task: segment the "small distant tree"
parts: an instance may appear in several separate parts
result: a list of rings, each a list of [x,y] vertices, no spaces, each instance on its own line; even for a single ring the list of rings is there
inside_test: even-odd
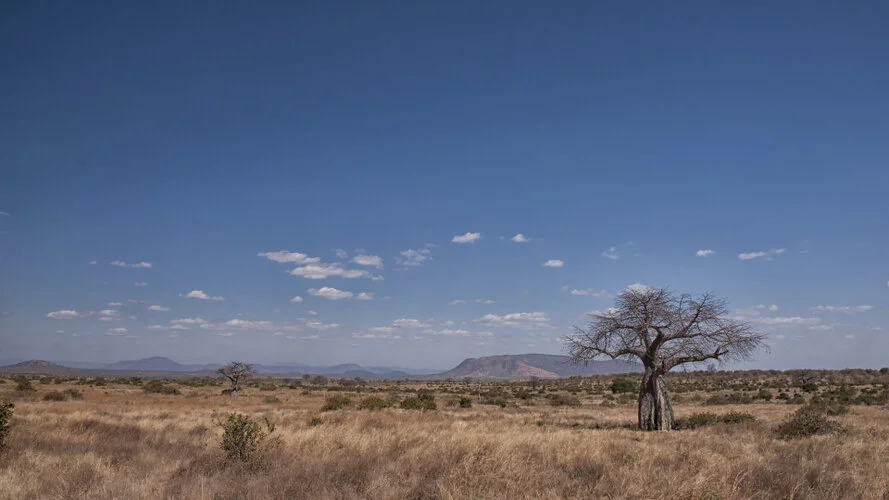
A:
[[[240,383],[255,374],[255,370],[251,365],[244,362],[236,361],[232,361],[225,366],[217,370],[219,374],[228,379],[231,385],[229,390],[227,392],[233,397],[237,397],[240,385]]]
[[[567,337],[567,348],[573,361],[583,363],[599,358],[640,360],[644,368],[638,399],[638,426],[640,430],[672,430],[674,415],[663,376],[676,366],[713,360],[749,359],[757,350],[764,348],[764,335],[755,330],[751,324],[728,317],[729,309],[726,301],[707,293],[697,298],[687,294],[676,295],[667,288],[653,288],[637,285],[629,288],[617,295],[614,307],[605,312],[592,315],[593,319],[586,329],[575,327],[575,334]]]

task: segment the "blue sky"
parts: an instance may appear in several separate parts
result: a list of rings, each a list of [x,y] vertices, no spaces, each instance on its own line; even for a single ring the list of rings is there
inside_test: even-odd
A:
[[[561,351],[559,340],[590,311],[609,307],[614,294],[634,282],[694,293],[712,290],[770,334],[771,351],[745,367],[877,367],[889,364],[889,139],[889,36],[885,28],[889,7],[883,2],[717,5],[608,2],[448,2],[444,3],[286,2],[257,5],[211,2],[122,5],[118,2],[30,3],[4,7],[0,33],[0,357],[96,361],[164,355],[182,362],[212,362],[235,358],[259,362],[337,363],[445,368],[473,355]]]

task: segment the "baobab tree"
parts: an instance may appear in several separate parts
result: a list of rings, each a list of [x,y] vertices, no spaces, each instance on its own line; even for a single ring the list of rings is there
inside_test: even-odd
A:
[[[674,367],[685,364],[701,363],[710,360],[722,361],[748,359],[758,350],[764,347],[765,335],[757,331],[750,323],[727,317],[729,310],[726,301],[707,293],[697,297],[686,294],[675,295],[667,288],[651,288],[635,284],[618,294],[613,307],[602,313],[591,314],[593,318],[587,329],[575,327],[575,334],[566,338],[567,348],[573,361],[583,363],[599,358],[639,360],[644,368],[638,399],[638,426],[640,430],[672,430],[674,415],[663,376]]]
[[[225,366],[217,370],[217,372],[229,380],[232,386],[226,392],[230,394],[233,397],[237,397],[240,383],[241,381],[250,377],[256,373],[251,365],[244,362],[236,361],[232,361]]]

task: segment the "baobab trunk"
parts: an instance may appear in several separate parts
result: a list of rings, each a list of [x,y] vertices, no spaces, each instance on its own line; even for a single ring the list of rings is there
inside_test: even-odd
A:
[[[638,405],[638,426],[640,430],[651,431],[657,430],[662,431],[671,431],[674,417],[663,375],[656,370],[647,367],[641,384]]]

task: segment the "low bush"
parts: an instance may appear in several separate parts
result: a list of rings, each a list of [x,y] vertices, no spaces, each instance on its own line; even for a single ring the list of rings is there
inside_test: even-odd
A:
[[[403,400],[400,405],[402,409],[413,410],[436,410],[437,406],[435,401],[434,394],[430,391],[426,390],[422,390],[418,392],[417,396],[408,397]]]
[[[266,396],[263,400],[264,403],[269,404],[278,404],[282,402],[278,397],[269,395],[270,396]]]
[[[371,396],[363,399],[357,404],[357,409],[362,410],[380,410],[388,408],[390,405],[387,400],[377,396]]]
[[[773,393],[769,390],[765,388],[761,388],[755,397],[755,399],[759,399],[765,401],[771,401],[773,398]]]
[[[547,397],[551,406],[560,407],[560,406],[577,407],[581,406],[581,402],[579,398],[575,396],[563,394],[549,394]]]
[[[181,394],[178,388],[164,384],[162,381],[156,380],[152,380],[144,385],[143,388],[144,392],[149,393],[171,395],[177,395]]]
[[[63,391],[64,394],[69,397],[73,400],[83,400],[84,396],[81,391],[73,388],[69,388]]]
[[[609,388],[614,394],[629,393],[636,393],[639,389],[638,384],[630,380],[624,379],[614,379]]]
[[[66,397],[64,393],[54,390],[45,394],[43,398],[44,401],[65,401]]]
[[[340,410],[352,404],[351,398],[343,395],[335,395],[327,398],[326,397],[325,404],[322,406],[321,411],[333,411]]]
[[[222,439],[220,445],[229,460],[257,464],[263,452],[263,447],[268,437],[274,432],[275,427],[265,416],[261,422],[243,414],[231,413],[224,419],[217,419],[217,423],[223,430]]]
[[[676,429],[693,429],[716,424],[741,424],[755,421],[755,417],[749,413],[731,412],[724,414],[718,414],[707,412],[696,413],[685,419],[680,419],[675,422]]]
[[[259,385],[259,390],[262,391],[272,391],[277,390],[278,387],[275,384],[271,383],[263,383]]]
[[[468,397],[460,397],[458,401],[458,404],[460,408],[471,408],[472,406],[472,398]]]
[[[786,439],[810,437],[816,435],[838,432],[842,430],[840,424],[827,418],[826,414],[818,407],[808,405],[802,407],[797,410],[785,421],[778,426],[776,430],[779,437]]]
[[[36,390],[29,379],[23,376],[12,379],[16,382],[16,391],[26,393],[31,392],[35,392]]]
[[[5,448],[5,440],[10,430],[12,415],[13,417],[14,403],[0,403],[0,449]]]

